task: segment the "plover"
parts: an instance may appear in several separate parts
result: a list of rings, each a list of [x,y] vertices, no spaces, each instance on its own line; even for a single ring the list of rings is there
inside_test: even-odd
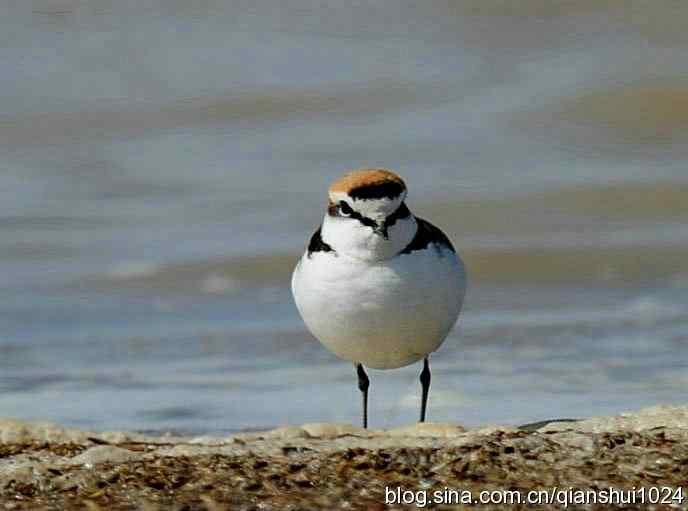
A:
[[[328,208],[321,225],[314,233],[292,276],[292,290],[296,305],[308,329],[327,348],[341,358],[354,363],[363,402],[362,419],[364,429],[368,424],[368,399],[369,379],[364,368],[393,369],[424,360],[420,379],[422,390],[420,421],[424,423],[431,377],[427,356],[439,348],[458,318],[466,291],[466,274],[464,265],[447,236],[430,222],[414,216],[405,204],[407,189],[404,180],[392,171],[377,168],[356,170],[345,174],[330,186]]]

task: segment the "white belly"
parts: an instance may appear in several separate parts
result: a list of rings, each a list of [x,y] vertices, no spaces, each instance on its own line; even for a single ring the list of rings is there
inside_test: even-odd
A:
[[[305,254],[295,269],[292,279],[292,289],[297,307],[309,329],[320,342],[341,358],[373,368],[386,369],[401,367],[419,360],[439,347],[455,323],[460,311],[465,293],[466,277],[463,263],[454,252],[429,245],[427,249],[400,255],[392,259],[373,263],[364,262],[331,252],[314,252],[310,258]]]

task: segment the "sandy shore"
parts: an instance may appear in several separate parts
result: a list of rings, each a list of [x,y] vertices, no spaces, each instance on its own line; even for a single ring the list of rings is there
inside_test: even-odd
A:
[[[688,487],[688,407],[659,406],[632,413],[573,422],[547,422],[520,428],[494,427],[467,430],[458,425],[430,423],[385,431],[366,431],[349,425],[309,424],[223,438],[150,437],[126,432],[94,433],[62,428],[52,424],[0,420],[0,509],[174,509],[182,510],[265,509],[417,509],[416,505],[385,505],[385,497],[392,499],[391,491],[409,490],[426,499],[428,509],[463,509],[467,506],[430,503],[438,491],[455,499],[468,493],[446,494],[445,489],[470,491],[474,499],[483,490],[520,490],[524,499],[528,490],[580,489],[684,487],[683,498]],[[682,504],[668,496],[665,504],[650,506],[638,502],[623,509],[687,509],[688,499]],[[604,504],[569,506],[574,509],[608,509]],[[561,502],[537,508],[563,509]],[[497,505],[481,505],[479,509],[502,509]],[[533,509],[525,504],[511,508]]]

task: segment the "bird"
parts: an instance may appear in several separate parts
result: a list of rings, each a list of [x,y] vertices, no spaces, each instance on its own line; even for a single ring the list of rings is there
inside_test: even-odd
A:
[[[362,400],[362,428],[368,428],[368,397],[370,381],[364,368],[395,369],[422,361],[420,422],[425,422],[431,375],[428,356],[440,347],[457,321],[463,305],[467,284],[467,273],[464,263],[447,236],[435,225],[413,214],[406,205],[407,187],[404,179],[391,170],[383,168],[364,168],[347,172],[329,186],[327,209],[321,224],[313,234],[292,275],[291,284],[294,302],[307,328],[320,343],[340,358],[354,363]]]

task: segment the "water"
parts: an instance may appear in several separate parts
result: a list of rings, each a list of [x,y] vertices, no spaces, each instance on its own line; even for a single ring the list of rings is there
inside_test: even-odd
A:
[[[314,421],[358,422],[359,398],[352,366],[333,357],[308,335],[295,310],[288,287],[291,269],[322,216],[327,184],[349,167],[383,165],[399,171],[410,185],[409,207],[449,232],[469,266],[470,286],[461,322],[432,360],[431,419],[472,425],[606,414],[661,403],[684,403],[688,385],[688,150],[688,42],[681,22],[688,14],[682,6],[571,2],[559,6],[534,0],[514,6],[505,2],[373,2],[352,7],[336,2],[292,2],[289,8],[261,2],[80,2],[76,0],[38,0],[8,8],[0,23],[0,416],[49,420],[85,428],[216,433]],[[372,371],[371,424],[386,428],[415,420],[419,404],[418,366],[390,372]]]

